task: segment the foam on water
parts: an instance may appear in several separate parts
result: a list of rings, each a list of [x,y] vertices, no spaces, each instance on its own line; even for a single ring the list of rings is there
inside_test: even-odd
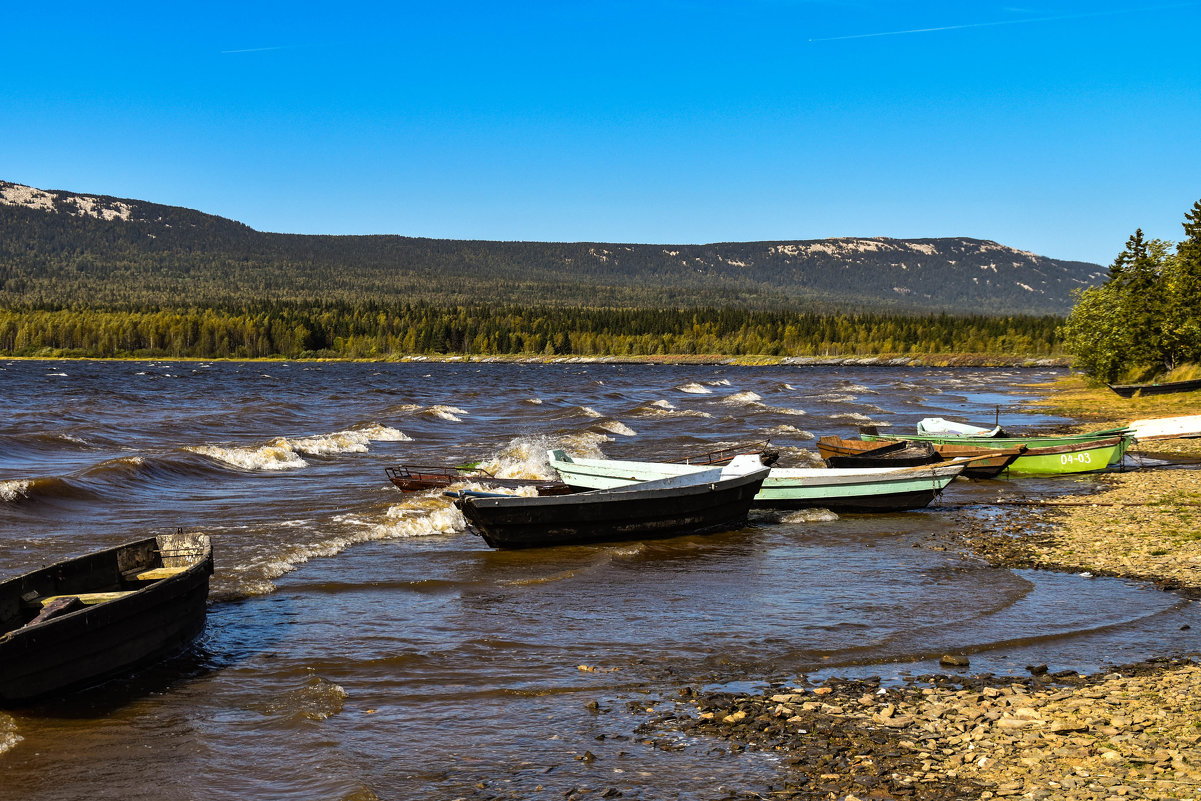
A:
[[[773,437],[780,437],[805,440],[812,440],[817,437],[812,433],[788,424],[784,424],[771,427],[767,432]]]
[[[722,402],[728,405],[743,406],[754,404],[762,400],[762,396],[750,390],[735,393],[723,399]]]
[[[636,416],[646,418],[698,417],[699,418],[712,418],[711,414],[703,411],[678,408],[666,400],[660,399],[638,407],[631,413]]]
[[[245,447],[226,447],[214,445],[188,446],[183,449],[247,471],[270,470],[286,470],[306,467],[308,463],[293,450],[285,438],[278,438],[265,445]]]
[[[599,418],[604,416],[601,413],[590,407],[586,406],[578,407],[581,413],[588,417],[595,418]]]
[[[830,420],[840,420],[861,423],[867,423],[871,422],[871,418],[867,415],[855,412],[847,412],[835,414],[830,416]]]
[[[533,405],[543,405],[543,400],[534,396],[533,398],[528,398],[524,400],[524,402]]]
[[[371,441],[411,441],[410,437],[396,429],[376,424],[365,428],[342,431],[311,438],[289,439],[280,438],[279,442],[288,444],[294,450],[302,454],[315,455],[324,455],[346,453],[364,453],[369,450],[368,446]]]
[[[780,522],[788,524],[803,523],[830,522],[838,520],[839,516],[833,512],[825,509],[814,508],[797,510],[786,513],[779,518]]]
[[[597,427],[615,434],[626,436],[637,436],[637,432],[630,428],[620,421],[612,420],[607,420],[597,424]]]
[[[726,379],[718,379],[707,382],[709,386],[731,386],[730,380]]]
[[[762,410],[779,414],[797,416],[803,416],[808,414],[805,410],[792,408],[771,406],[763,404],[752,404],[758,407],[764,409]]]
[[[453,534],[465,530],[467,525],[466,520],[456,507],[438,498],[438,507],[431,509],[424,509],[401,505],[393,506],[388,510],[385,521],[374,525],[368,538],[373,540],[422,537],[444,534]]]
[[[28,480],[19,479],[15,480],[0,481],[0,500],[7,502],[12,502],[27,498],[32,483]]]
[[[466,410],[456,407],[448,405],[435,405],[425,409],[422,413],[426,415],[453,422],[462,422],[460,415],[469,414]]]
[[[0,713],[0,753],[1,755],[13,748],[24,739],[17,732],[17,727],[15,722],[11,717],[4,713]]]
[[[350,696],[343,687],[321,676],[313,676],[300,687],[283,693],[275,697],[255,702],[249,707],[263,715],[296,720],[308,720],[317,721],[324,720],[341,712],[345,701]]]
[[[558,447],[566,447],[563,443],[551,437],[543,435],[529,435],[513,439],[487,460],[480,462],[479,466],[493,475],[500,478],[539,479],[554,478],[555,474],[549,465],[547,452]]]
[[[709,389],[696,382],[693,382],[677,387],[679,391],[692,394],[712,394],[712,390]]]
[[[367,453],[371,441],[411,441],[410,437],[396,429],[375,423],[361,429],[353,429],[305,438],[278,437],[261,446],[227,447],[218,445],[186,446],[185,450],[246,470],[282,470],[303,468],[309,464],[299,454],[315,456],[349,453]]]

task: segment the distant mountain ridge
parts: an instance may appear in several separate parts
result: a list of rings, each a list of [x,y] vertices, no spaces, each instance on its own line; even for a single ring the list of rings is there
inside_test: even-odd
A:
[[[673,245],[467,241],[386,235],[334,236],[265,233],[238,222],[197,211],[136,200],[37,188],[0,181],[0,302],[9,304],[160,305],[302,300],[340,302],[525,303],[646,308],[712,306],[829,311],[949,312],[967,314],[1064,314],[1072,307],[1072,290],[1101,283],[1106,275],[1101,265],[1047,258],[985,240],[958,237],[910,239],[843,237],[819,240]]]

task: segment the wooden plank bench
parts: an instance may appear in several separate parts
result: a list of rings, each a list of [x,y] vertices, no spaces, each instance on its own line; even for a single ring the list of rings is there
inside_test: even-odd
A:
[[[176,575],[187,570],[189,566],[178,566],[176,567],[165,567],[155,568],[139,572],[133,576],[133,580],[144,581],[156,581]]]
[[[133,594],[133,590],[127,591],[80,593],[68,594],[40,597],[35,598],[29,601],[30,605],[43,608],[60,599],[67,598],[75,598],[84,605],[93,605],[121,598]]]

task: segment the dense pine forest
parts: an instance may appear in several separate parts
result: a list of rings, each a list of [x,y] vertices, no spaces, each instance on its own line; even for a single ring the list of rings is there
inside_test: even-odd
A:
[[[643,356],[693,355],[832,356],[915,355],[964,353],[1004,356],[1058,356],[1058,318],[930,315],[920,317],[751,311],[722,308],[655,310],[501,306],[485,305],[438,307],[418,303],[389,306],[372,304],[305,306],[267,304],[225,309],[198,308],[105,310],[89,309],[0,309],[0,353],[19,356],[252,358],[397,358],[410,355]]]
[[[967,353],[1024,357],[1061,356],[1056,329],[1073,291],[1101,280],[1097,265],[1048,259],[989,242],[965,238],[900,240],[881,238],[670,246],[581,243],[477,242],[390,236],[309,236],[262,233],[237,222],[187,209],[130,200],[40,190],[0,181],[0,356],[292,358],[397,358],[409,355],[613,356],[856,356]]]

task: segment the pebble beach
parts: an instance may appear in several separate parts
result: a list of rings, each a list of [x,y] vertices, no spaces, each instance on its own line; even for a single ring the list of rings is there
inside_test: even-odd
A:
[[[717,736],[731,748],[776,752],[785,767],[771,795],[732,795],[728,798],[827,799],[1070,799],[1074,801],[1201,798],[1201,668],[1193,654],[1172,654],[1090,675],[1030,664],[1026,677],[972,675],[968,655],[945,655],[945,674],[910,678],[899,687],[873,678],[778,685],[758,694],[699,694],[687,686],[647,707],[642,732],[648,739],[703,735]],[[967,523],[950,541],[931,542],[929,547],[953,548],[996,565],[1124,577],[1150,583],[1194,601],[1201,598],[1201,474],[1190,462],[1201,461],[1201,438],[1147,442],[1133,448],[1134,460],[1159,465],[1103,475],[1097,494],[1044,501],[994,523]],[[1163,416],[1197,412],[1169,410]]]

